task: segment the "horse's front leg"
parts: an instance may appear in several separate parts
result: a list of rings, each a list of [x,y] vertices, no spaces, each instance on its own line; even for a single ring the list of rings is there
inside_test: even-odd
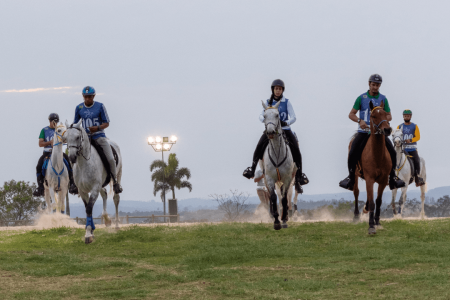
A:
[[[420,187],[421,191],[421,219],[424,219],[425,217],[425,212],[424,208],[425,196],[426,185],[423,185]]]
[[[359,222],[360,218],[359,205],[359,197],[358,178],[359,178],[356,174],[355,176],[355,182],[353,190],[355,201],[354,216],[353,221],[355,222]]]
[[[376,203],[376,210],[374,219],[375,221],[375,225],[379,227],[381,230],[381,225],[379,221],[380,219],[381,208],[382,202],[382,198],[383,192],[386,186],[385,184],[379,184],[378,187],[378,189]]]
[[[55,213],[59,213],[58,210],[58,204],[56,200],[56,194],[52,187],[48,189],[50,200],[51,198],[51,211],[53,211]]]
[[[114,194],[113,199],[115,206],[116,216],[115,220],[116,226],[116,228],[114,229],[119,230],[119,213],[118,208],[120,200],[120,195],[118,194]]]
[[[273,185],[269,185],[270,201],[270,206],[272,215],[274,218],[274,229],[276,230],[280,230],[281,228],[278,211],[277,198],[275,187],[274,183]]]
[[[404,206],[406,202],[407,186],[404,187],[400,189],[402,190],[402,191],[399,202],[399,208],[398,213],[402,216],[404,210]]]
[[[394,218],[397,213],[395,206],[395,202],[397,194],[397,189],[393,189],[395,190],[392,190],[392,197],[391,204],[394,216]]]
[[[51,214],[52,210],[51,200],[50,193],[48,188],[45,188],[44,191],[44,196],[47,208],[46,209],[48,214]]]
[[[100,190],[100,194],[102,198],[103,202],[103,207],[102,218],[106,227],[110,227],[112,222],[107,212],[107,192],[105,188],[103,188]]]
[[[281,187],[283,188],[281,189],[282,197],[281,201],[282,205],[282,228],[288,228],[287,222],[289,218],[288,211],[289,207],[288,200],[287,195],[288,197],[288,192],[291,188],[290,184],[289,186],[288,184],[286,188]]]
[[[95,230],[95,226],[92,213],[93,213],[93,208],[96,201],[98,197],[101,187],[97,187],[92,190],[90,194],[88,202],[85,204],[86,212],[86,226],[85,243],[88,244],[93,242],[93,231]]]
[[[369,235],[374,234],[376,234],[374,215],[375,205],[373,197],[373,188],[374,182],[375,181],[370,178],[366,178],[367,201],[365,207],[365,212],[369,212],[369,228],[368,233]]]

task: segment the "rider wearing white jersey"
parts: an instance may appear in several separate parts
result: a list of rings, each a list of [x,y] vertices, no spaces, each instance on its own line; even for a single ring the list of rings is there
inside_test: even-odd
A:
[[[272,94],[270,98],[266,102],[266,106],[274,106],[279,100],[280,104],[278,107],[282,129],[290,148],[294,162],[297,167],[297,172],[295,178],[295,188],[298,193],[304,192],[301,186],[306,184],[309,182],[305,174],[302,173],[302,158],[297,139],[290,127],[296,120],[296,116],[291,102],[282,95],[285,89],[284,81],[278,79],[273,81],[271,86]],[[255,171],[258,161],[263,159],[264,153],[269,142],[268,138],[264,131],[259,141],[253,156],[252,166],[248,168],[244,171],[243,176],[249,179],[253,178],[255,174]],[[258,118],[263,124],[264,120],[264,109]]]
[[[77,105],[75,112],[74,124],[79,122],[82,118],[82,124],[89,137],[97,142],[101,147],[108,161],[112,178],[114,183],[113,188],[115,193],[118,194],[123,191],[116,178],[116,164],[112,150],[109,141],[106,137],[104,130],[109,127],[110,119],[103,103],[93,101],[96,94],[94,87],[86,86],[83,90],[84,103]]]

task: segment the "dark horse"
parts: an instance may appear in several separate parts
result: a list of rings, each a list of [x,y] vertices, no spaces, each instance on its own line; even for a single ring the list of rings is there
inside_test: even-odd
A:
[[[357,170],[362,169],[366,183],[367,196],[367,200],[363,210],[364,213],[369,213],[369,227],[368,234],[376,234],[375,225],[380,225],[380,210],[382,202],[382,195],[384,190],[388,183],[389,174],[392,167],[390,155],[386,147],[385,136],[390,136],[392,129],[387,120],[387,114],[384,110],[384,102],[381,106],[375,107],[371,101],[370,104],[371,113],[370,122],[370,128],[371,134],[363,151]],[[358,179],[360,176],[359,170],[355,174],[354,197],[355,195],[355,218],[359,217],[358,200],[359,193],[358,184]],[[376,201],[376,213],[374,214],[375,207],[374,200],[374,183],[378,183],[378,189]]]

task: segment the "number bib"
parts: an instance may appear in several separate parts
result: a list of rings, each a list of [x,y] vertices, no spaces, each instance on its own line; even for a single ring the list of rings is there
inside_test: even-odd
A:
[[[100,125],[104,123],[109,123],[110,121],[105,107],[102,103],[98,102],[94,102],[92,106],[88,108],[82,103],[78,105],[76,109],[74,123],[77,123],[82,118],[82,124],[88,134],[94,139],[101,137],[106,137],[106,136],[103,130],[98,131],[92,134],[91,134],[88,127],[95,127]]]
[[[371,101],[375,107],[380,105],[384,102],[386,98],[385,96],[381,94],[376,98],[369,98],[368,93],[366,92],[360,96],[361,98],[361,106],[359,114],[360,119],[365,121],[365,123],[370,127],[370,118],[371,114],[370,103]],[[358,132],[364,132],[368,133],[370,132],[370,128],[365,129],[362,129],[359,124],[358,127]]]

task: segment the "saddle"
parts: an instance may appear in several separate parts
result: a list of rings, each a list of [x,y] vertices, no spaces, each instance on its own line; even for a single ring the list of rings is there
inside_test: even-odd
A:
[[[408,184],[409,185],[413,182],[414,182],[415,175],[414,162],[413,158],[404,150],[403,151],[403,152],[407,158],[410,165],[411,172],[411,176],[410,180]]]
[[[109,163],[105,154],[101,146],[93,139],[91,139],[91,144],[97,151],[102,161],[104,167],[107,173],[107,176],[102,186],[103,187],[107,186],[110,183],[111,179],[111,169]],[[116,166],[118,165],[118,156],[116,150],[110,144],[110,146],[112,150]]]

